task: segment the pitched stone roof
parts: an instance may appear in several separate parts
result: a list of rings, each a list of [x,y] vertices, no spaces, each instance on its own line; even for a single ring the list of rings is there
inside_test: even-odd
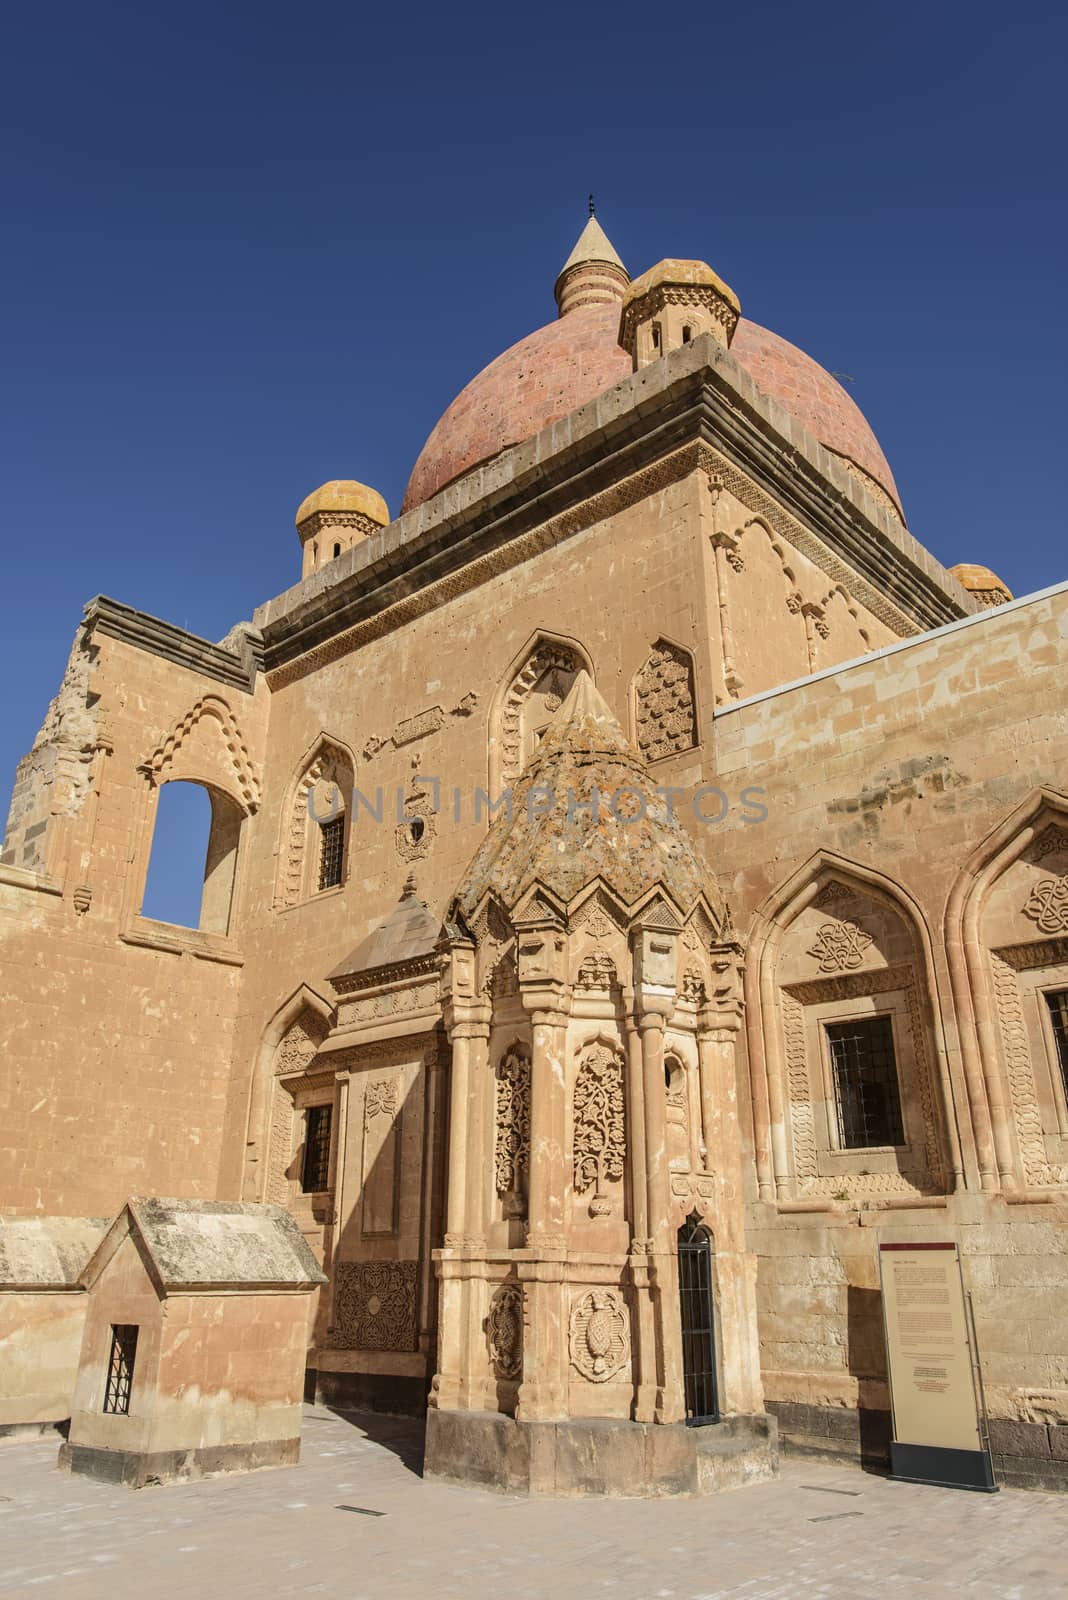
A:
[[[596,218],[591,216],[583,229],[559,275],[561,277],[573,267],[590,263],[609,263],[625,271],[624,264]]]
[[[725,907],[697,850],[604,700],[586,673],[581,671],[546,732],[535,755],[513,790],[512,816],[503,810],[474,858],[457,892],[456,906],[467,920],[489,894],[511,909],[530,885],[540,883],[566,905],[587,885],[599,877],[626,906],[634,906],[656,886],[668,894],[685,917],[702,898],[719,926],[726,917]]]
[[[405,884],[400,902],[379,925],[372,930],[327,977],[333,985],[385,967],[420,959],[432,953],[442,932],[441,924],[417,896],[414,879],[410,876]]]
[[[77,1288],[80,1274],[107,1231],[109,1223],[107,1218],[51,1217],[0,1220],[0,1290],[20,1290]]]
[[[160,1292],[215,1288],[284,1290],[309,1288],[327,1281],[290,1213],[283,1206],[254,1203],[135,1197],[128,1201],[82,1272],[81,1281],[86,1287],[99,1276],[126,1235],[133,1234],[141,1247]]]

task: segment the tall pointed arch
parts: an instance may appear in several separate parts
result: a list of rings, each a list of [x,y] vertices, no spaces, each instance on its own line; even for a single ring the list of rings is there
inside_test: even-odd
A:
[[[539,737],[567,695],[578,673],[584,670],[594,680],[593,666],[587,650],[575,639],[541,630],[537,631],[511,663],[494,698],[489,721],[489,791],[494,797],[518,778],[535,750]]]
[[[340,849],[340,864],[337,882],[344,882],[351,821],[352,800],[357,766],[352,751],[340,740],[322,731],[306,750],[288,790],[282,810],[275,903],[276,910],[293,906],[308,898],[321,884],[322,828],[332,822],[339,837],[332,842],[331,849]]]
[[[818,852],[771,894],[754,917],[746,977],[747,1022],[758,1180],[762,1198],[930,1192],[962,1183],[963,1162],[955,1124],[930,933],[918,904],[903,886],[867,867],[830,852]],[[852,1148],[834,1127],[837,1088],[828,1028],[855,1018],[865,1026],[879,1017],[888,1017],[905,1137],[869,1151]]]
[[[305,983],[300,985],[282,1002],[264,1029],[250,1081],[246,1119],[246,1149],[242,1192],[245,1199],[263,1200],[272,1198],[272,1149],[276,1155],[284,1130],[280,1110],[292,1118],[292,1098],[287,1106],[278,1098],[286,1092],[275,1082],[277,1069],[300,1062],[302,1053],[310,1059],[333,1025],[335,1012],[329,1001]]]
[[[1068,1098],[1048,1074],[1043,1085],[1044,1046],[1036,999],[1042,989],[1058,983],[1068,990],[1068,907],[1052,919],[1033,914],[1032,893],[1060,883],[1062,897],[1068,897],[1068,794],[1044,787],[1035,790],[976,846],[961,871],[946,902],[945,939],[964,1073],[975,1118],[981,1125],[980,1167],[984,1189],[1038,1187],[1068,1183]]]

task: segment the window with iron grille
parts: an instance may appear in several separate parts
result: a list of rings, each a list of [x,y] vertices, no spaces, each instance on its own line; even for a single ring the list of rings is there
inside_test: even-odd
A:
[[[840,1147],[852,1149],[904,1144],[900,1098],[891,1017],[882,1016],[826,1026],[833,1075]]]
[[[103,1411],[107,1413],[125,1415],[129,1413],[131,1389],[139,1329],[137,1325],[113,1325],[110,1355]]]
[[[302,1190],[306,1193],[314,1193],[326,1190],[329,1186],[329,1164],[332,1112],[332,1107],[328,1104],[308,1108],[306,1115],[306,1134],[302,1176]]]
[[[344,814],[320,824],[321,839],[318,889],[322,890],[339,885],[342,881],[343,853],[345,822]]]
[[[1057,1051],[1059,1064],[1066,1097],[1068,1099],[1068,990],[1047,993],[1045,997],[1049,1010]]]

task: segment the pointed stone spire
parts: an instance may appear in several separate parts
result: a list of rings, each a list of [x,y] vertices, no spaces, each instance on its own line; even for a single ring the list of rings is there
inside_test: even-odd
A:
[[[591,215],[557,278],[554,290],[560,318],[581,306],[593,304],[620,304],[630,279],[625,267],[595,216]]]

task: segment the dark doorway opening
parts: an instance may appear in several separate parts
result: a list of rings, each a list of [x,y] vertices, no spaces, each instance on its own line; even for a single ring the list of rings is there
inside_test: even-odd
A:
[[[686,1423],[692,1427],[720,1421],[717,1384],[711,1242],[708,1232],[694,1213],[678,1232],[678,1256]]]

